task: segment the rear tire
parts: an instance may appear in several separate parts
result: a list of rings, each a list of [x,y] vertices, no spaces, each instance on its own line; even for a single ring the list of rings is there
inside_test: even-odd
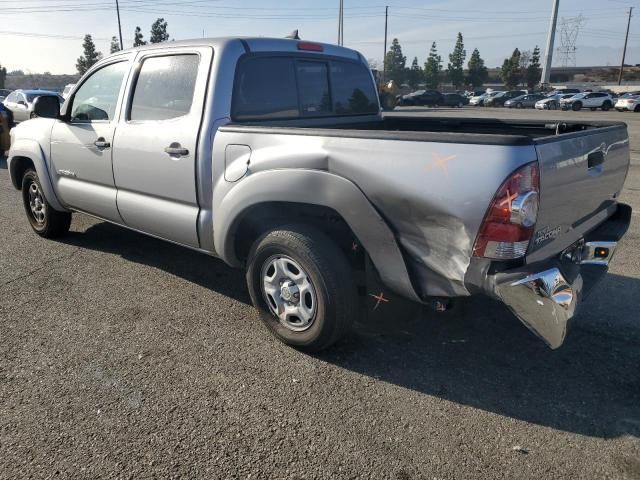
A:
[[[261,236],[254,244],[249,255],[246,278],[253,305],[259,310],[261,318],[274,336],[286,344],[306,352],[317,352],[330,346],[351,329],[357,310],[357,292],[352,270],[344,254],[332,240],[319,230],[305,225],[286,225],[270,231]]]
[[[636,105],[635,109],[634,107],[634,112],[640,112],[640,105]]]
[[[603,111],[607,111],[611,109],[612,105],[611,102],[607,101],[605,101],[601,107]]]
[[[27,217],[32,228],[36,233],[42,237],[51,239],[65,235],[69,230],[71,222],[72,216],[71,212],[60,212],[54,209],[46,199],[36,171],[32,169],[28,169],[23,177],[22,184],[22,193],[23,203]]]

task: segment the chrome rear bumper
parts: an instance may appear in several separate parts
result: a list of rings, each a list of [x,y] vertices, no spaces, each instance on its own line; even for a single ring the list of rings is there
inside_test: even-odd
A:
[[[615,214],[584,239],[565,250],[556,258],[528,265],[521,268],[495,274],[493,294],[506,304],[523,323],[553,349],[560,347],[565,339],[568,322],[575,314],[582,299],[588,292],[607,272],[609,263],[613,257],[619,241],[629,226],[631,215],[631,207],[620,204]]]

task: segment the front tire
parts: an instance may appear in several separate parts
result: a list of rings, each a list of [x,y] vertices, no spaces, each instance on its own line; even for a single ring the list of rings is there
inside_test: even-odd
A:
[[[351,268],[345,256],[335,243],[318,229],[303,225],[286,225],[270,231],[261,236],[254,244],[249,255],[246,278],[253,305],[259,310],[261,318],[273,335],[286,344],[303,351],[316,352],[328,348],[351,329],[357,309],[357,292]]]
[[[574,102],[571,107],[573,111],[580,111],[582,107],[582,103],[580,102]]]
[[[68,212],[60,212],[54,209],[45,198],[41,184],[36,171],[32,169],[28,169],[23,177],[22,184],[22,193],[23,203],[27,217],[32,228],[39,236],[46,238],[56,238],[64,235],[69,231],[72,215]]]

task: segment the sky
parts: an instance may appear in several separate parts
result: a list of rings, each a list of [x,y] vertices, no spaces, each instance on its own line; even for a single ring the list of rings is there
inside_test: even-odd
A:
[[[521,50],[531,50],[538,44],[544,52],[553,0],[508,0],[478,2],[474,0],[345,0],[344,45],[361,51],[366,58],[381,62],[384,48],[385,5],[389,6],[388,39],[398,38],[409,66],[414,56],[423,64],[433,40],[446,63],[458,32],[462,32],[468,57],[474,48],[478,48],[488,67],[497,67],[517,46]],[[283,37],[298,28],[303,39],[336,43],[338,0],[279,0],[119,0],[124,46],[131,47],[135,27],[140,26],[147,41],[151,24],[157,17],[165,17],[171,37],[177,40],[193,38],[224,36],[268,36]],[[10,71],[19,69],[31,73],[74,73],[76,60],[82,53],[82,39],[85,33],[92,33],[99,51],[108,54],[111,37],[119,34],[114,0],[0,0],[0,63]],[[562,20],[582,15],[583,21],[575,43],[577,65],[620,65],[629,6],[639,7],[632,17],[626,63],[640,64],[640,0],[560,0],[559,31],[556,37],[556,48],[561,44],[560,27]],[[560,65],[560,57],[556,52],[554,65]]]

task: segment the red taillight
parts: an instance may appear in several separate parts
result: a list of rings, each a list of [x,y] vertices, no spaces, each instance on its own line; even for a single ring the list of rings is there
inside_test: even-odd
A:
[[[534,230],[538,207],[539,183],[539,175],[538,164],[534,162],[521,167],[509,176],[495,195],[483,221],[474,245],[474,256],[496,259],[512,259],[524,256]]]
[[[323,47],[321,44],[310,42],[298,42],[297,46],[298,50],[311,51],[319,52],[323,52]]]

